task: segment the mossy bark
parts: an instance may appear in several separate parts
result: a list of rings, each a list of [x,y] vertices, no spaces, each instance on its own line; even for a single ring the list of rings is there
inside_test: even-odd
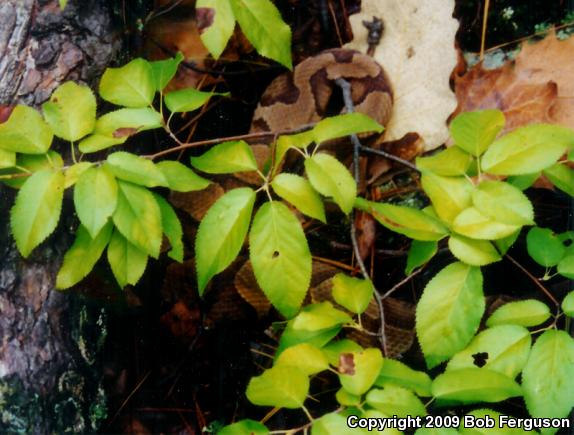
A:
[[[98,353],[106,334],[105,310],[101,307],[92,306],[73,292],[62,293],[54,289],[54,281],[64,253],[71,241],[69,229],[72,225],[71,213],[64,211],[58,230],[27,259],[22,259],[15,248],[9,229],[9,211],[16,192],[5,187],[0,188],[0,433],[94,433],[106,415],[106,400],[101,384],[101,369]],[[38,107],[62,81],[72,80],[93,85],[114,56],[120,43],[112,24],[111,2],[100,0],[70,0],[65,10],[61,12],[57,0],[1,0],[0,8],[0,105],[10,106],[21,103]]]

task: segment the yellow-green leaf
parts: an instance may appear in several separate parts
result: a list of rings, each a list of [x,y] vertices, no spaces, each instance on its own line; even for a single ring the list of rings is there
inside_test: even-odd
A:
[[[0,124],[0,148],[6,151],[29,154],[45,154],[50,147],[53,138],[53,134],[50,127],[42,117],[35,109],[22,105],[18,105],[13,110],[8,120]]]
[[[478,329],[485,307],[485,303],[482,286],[482,275],[480,269],[458,262],[449,265],[443,269],[429,281],[417,306],[416,315],[416,330],[428,367],[432,368],[449,358],[466,347]]]
[[[520,230],[521,226],[517,225],[510,225],[499,222],[494,219],[483,214],[476,207],[469,207],[461,212],[454,220],[452,224],[452,230],[460,234],[473,239],[490,240],[495,240],[502,239],[516,233]]]
[[[138,58],[119,68],[108,68],[104,73],[100,81],[99,90],[100,96],[105,100],[120,106],[131,107],[146,107],[152,103],[156,90],[152,68],[150,64],[144,59]]]
[[[202,107],[213,95],[226,95],[228,94],[223,94],[211,92],[207,92],[199,91],[193,88],[187,88],[170,92],[165,95],[164,100],[166,107],[172,112],[190,112]]]
[[[79,85],[73,82],[66,82],[57,88],[55,92],[51,96],[50,100],[42,105],[43,112],[47,122],[51,127],[55,135],[69,141],[76,141],[87,135],[94,129],[96,120],[96,100],[94,95],[90,88],[84,85]]]
[[[213,276],[222,271],[236,258],[242,247],[248,231],[253,207],[256,195],[251,188],[238,188],[230,191],[225,194],[214,203],[208,211],[201,222],[197,234],[195,247],[196,253],[196,265],[198,280],[199,293],[202,294],[207,284]]]
[[[354,179],[346,167],[334,157],[324,153],[318,153],[305,161],[305,167],[308,178],[311,184],[318,192],[327,197],[331,197],[345,214],[349,214],[353,207],[357,191],[357,187]]]
[[[340,357],[345,359],[345,365],[341,364],[339,367],[339,379],[343,388],[352,394],[359,395],[363,394],[371,388],[377,378],[380,371],[383,365],[383,358],[380,350],[376,348],[369,348],[362,351],[344,354]]]
[[[450,131],[456,145],[474,156],[479,156],[485,152],[505,125],[505,118],[503,113],[498,110],[484,110],[480,111],[461,113],[451,122]]]
[[[563,309],[564,314],[570,317],[574,317],[574,291],[570,291],[564,299],[561,305],[562,311]]]
[[[279,12],[275,5],[269,0],[230,0],[234,14],[243,32],[247,38],[256,49],[258,53],[271,59],[275,60],[290,69],[292,68],[291,49],[291,31],[288,25],[283,21]]]
[[[129,284],[134,285],[137,283],[143,274],[147,265],[148,255],[127,240],[117,229],[112,235],[108,246],[107,257],[114,276],[120,287],[122,288]]]
[[[400,418],[404,418],[408,416],[422,416],[426,415],[426,410],[424,405],[414,393],[407,389],[397,386],[390,385],[382,389],[372,388],[366,396],[365,400],[368,405],[382,412],[386,415],[395,415]]]
[[[357,314],[361,314],[365,311],[373,297],[374,290],[372,281],[358,278],[354,278],[342,273],[339,273],[332,278],[333,287],[332,292],[335,302],[352,312]]]
[[[183,232],[182,227],[176,213],[168,202],[164,198],[159,195],[154,193],[154,197],[160,209],[162,230],[170,242],[171,248],[168,254],[169,257],[179,262],[183,262],[184,251],[183,240],[182,242]]]
[[[201,40],[214,58],[218,59],[224,50],[235,28],[235,18],[230,0],[198,0],[196,4],[196,14],[206,18],[208,26],[201,31]]]
[[[172,58],[150,62],[154,82],[156,91],[161,92],[166,87],[176,74],[178,69],[179,65],[184,58],[180,51],[176,56]]]
[[[381,224],[391,230],[416,240],[427,241],[436,241],[445,237],[448,233],[448,229],[437,219],[431,215],[421,210],[410,207],[379,203],[370,202],[362,198],[357,198],[355,202],[355,207],[370,214]]]
[[[0,149],[0,169],[10,168],[15,166],[16,165],[17,157],[16,153],[12,151],[5,150],[1,148]]]
[[[56,281],[56,288],[61,289],[66,289],[76,284],[88,275],[101,256],[110,239],[112,233],[113,225],[109,221],[93,239],[87,230],[81,225],[78,228],[75,241],[65,255],[63,263],[58,273]]]
[[[112,174],[103,166],[98,167],[92,167],[83,172],[75,186],[74,191],[74,201],[76,212],[80,221],[93,239],[94,239],[108,221],[116,209],[118,193],[118,188],[116,180]]]
[[[61,170],[53,169],[45,169],[34,173],[27,179],[18,193],[15,203],[11,211],[11,227],[18,249],[23,257],[27,257],[31,251],[47,238],[55,229],[60,218],[64,189],[64,176]]]
[[[431,396],[431,386],[432,382],[427,373],[420,371],[415,371],[402,362],[386,358],[384,361],[383,366],[375,382],[375,385],[381,387],[385,387],[392,385],[406,388],[414,391],[417,395],[425,397]]]
[[[453,233],[450,237],[448,243],[449,249],[456,258],[467,264],[474,266],[483,266],[495,262],[500,261],[501,257],[493,244],[485,240],[477,240],[464,237]]]
[[[486,172],[497,175],[518,175],[534,173],[545,169],[553,165],[574,143],[574,131],[568,128],[549,124],[534,124],[517,128],[494,142],[484,155],[482,159],[482,169]]]
[[[430,199],[436,212],[441,219],[448,223],[452,223],[457,215],[472,204],[472,198],[473,184],[463,177],[444,177],[428,173],[424,173],[421,178],[421,183],[424,190]]]
[[[286,349],[281,353],[275,362],[273,366],[280,366],[278,365],[295,367],[308,375],[312,375],[328,369],[329,365],[327,358],[319,348],[309,343],[301,343]]]
[[[156,166],[161,172],[166,179],[168,187],[172,190],[180,192],[186,192],[202,190],[206,188],[210,183],[210,181],[196,174],[188,167],[177,161],[162,161],[156,164]]]
[[[168,186],[168,182],[160,169],[150,160],[140,156],[130,153],[121,151],[110,154],[107,159],[105,166],[113,175],[119,179],[147,187]]]
[[[269,406],[293,409],[302,407],[308,393],[309,387],[309,380],[306,374],[295,367],[287,366],[276,366],[265,371],[262,375],[252,378],[247,386],[246,395],[250,402],[256,405],[263,406]]]
[[[549,319],[551,315],[549,307],[542,302],[534,299],[527,299],[519,301],[507,303],[496,309],[486,322],[487,327],[492,327],[498,325],[517,325],[525,327],[529,327],[536,326],[543,323]]]
[[[574,170],[564,164],[556,164],[548,168],[543,171],[544,175],[559,189],[571,196],[574,196]]]
[[[425,157],[417,157],[416,162],[417,168],[423,172],[431,172],[437,175],[446,176],[461,176],[465,174],[473,160],[472,156],[458,147],[450,147],[431,156]]]
[[[200,156],[191,158],[191,162],[192,166],[201,171],[211,174],[225,174],[238,172],[253,171],[258,169],[256,161],[251,147],[244,141],[228,141],[215,146]]]
[[[249,237],[250,257],[256,279],[261,288],[274,307],[287,318],[294,316],[300,308],[308,289],[310,283],[312,265],[311,256],[305,235],[301,224],[289,209],[282,203],[276,201],[264,203],[255,215]]]
[[[301,212],[306,215],[325,223],[326,219],[323,202],[318,193],[314,190],[309,182],[304,178],[294,174],[281,173],[274,178],[271,184],[275,193],[283,199],[287,201],[297,208]]]
[[[162,240],[161,213],[159,207],[152,194],[146,188],[124,181],[118,180],[118,200],[116,209],[113,215],[113,222],[121,234],[131,243],[140,250],[148,254],[154,258],[158,258]]]
[[[505,182],[497,181],[482,181],[472,193],[472,200],[474,205],[481,214],[485,215],[498,222],[509,225],[530,225],[534,224],[534,213],[532,205],[529,199],[517,188]]]

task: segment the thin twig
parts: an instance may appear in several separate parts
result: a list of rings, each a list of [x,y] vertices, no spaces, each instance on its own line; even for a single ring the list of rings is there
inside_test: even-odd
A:
[[[532,280],[537,287],[539,287],[542,292],[558,307],[560,304],[547,288],[541,284],[539,280],[535,277],[517,261],[512,257],[506,253],[506,257],[517,267]]]
[[[144,157],[153,160],[168,154],[196,147],[215,144],[227,141],[253,139],[267,137],[276,135],[293,134],[298,133],[312,129],[317,124],[307,124],[297,128],[276,132],[269,131],[250,133],[228,137],[211,139],[187,143],[182,143],[175,147],[152,154],[143,156]],[[178,142],[178,139],[173,139]]]
[[[372,282],[364,263],[361,255],[356,234],[355,217],[355,212],[353,209],[351,216],[350,234],[354,253],[358,264],[364,279],[368,280]],[[382,347],[383,355],[387,355],[387,346],[385,330],[385,320],[383,303],[379,292],[375,289],[374,294],[380,315],[380,323],[379,338]],[[363,148],[356,134],[350,136],[353,147],[353,173],[356,184],[359,185],[360,179],[359,151]],[[354,113],[354,106],[351,95],[351,86],[349,82],[342,78],[338,78],[335,83],[341,88],[345,106],[347,113]]]
[[[401,164],[415,171],[420,172],[420,170],[411,162],[394,155],[381,150],[371,148],[364,146],[360,146],[360,152],[364,153],[377,155],[383,157],[387,159]]]
[[[408,282],[417,275],[425,268],[421,267],[406,277],[386,292],[382,297],[383,300],[390,296],[393,293],[399,288]]]
[[[138,383],[130,393],[127,398],[123,401],[121,405],[108,424],[108,427],[110,427],[130,400],[133,396],[141,387],[153,371],[149,370],[146,374]]]
[[[483,15],[482,30],[481,39],[480,56],[479,54],[480,60],[483,60],[484,56],[485,49],[486,37],[488,18],[488,14],[490,6],[490,0],[485,0],[484,10]]]

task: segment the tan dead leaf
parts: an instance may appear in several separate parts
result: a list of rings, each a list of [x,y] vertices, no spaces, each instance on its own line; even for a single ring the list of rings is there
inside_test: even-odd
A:
[[[201,221],[208,210],[224,193],[224,189],[217,183],[212,183],[205,190],[184,193],[171,191],[169,198],[170,203],[177,208],[183,210],[192,216],[196,221]]]
[[[452,16],[455,0],[363,0],[361,12],[350,17],[354,38],[346,47],[356,49],[362,52],[367,52],[367,29],[363,26],[362,21],[371,21],[373,16],[382,18],[385,26],[384,34],[373,56],[385,69],[391,81],[394,94],[394,103],[393,112],[384,137],[386,141],[395,141],[410,133],[418,133],[423,142],[425,151],[437,148],[447,140],[449,135],[446,123],[449,116],[456,108],[456,98],[449,85],[450,76],[457,63],[457,54],[454,44],[458,23]]]
[[[370,254],[375,242],[376,234],[376,222],[371,215],[363,212],[357,212],[355,218],[355,223],[358,246],[360,255],[363,260]]]
[[[505,131],[509,131],[523,125],[538,122],[552,122],[551,109],[555,103],[558,93],[558,88],[555,82],[537,82],[533,80],[532,72],[508,63],[497,69],[485,69],[480,62],[463,75],[455,78],[455,89],[459,104],[455,114],[466,111],[497,108],[504,112],[506,119]]]
[[[535,43],[523,43],[521,50],[516,59],[516,69],[529,76],[532,83],[544,84],[550,82],[556,83],[558,90],[557,101],[551,109],[554,122],[574,129],[574,82],[573,78],[574,64],[574,38],[571,37],[562,41],[557,39],[555,31],[553,29],[542,41]]]

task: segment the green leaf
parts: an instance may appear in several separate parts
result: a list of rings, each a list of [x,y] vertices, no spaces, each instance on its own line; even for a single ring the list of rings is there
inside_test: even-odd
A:
[[[342,415],[335,413],[328,413],[314,421],[311,430],[311,435],[331,435],[335,434],[340,435],[361,435],[361,429],[353,428],[349,427],[347,423],[347,418]]]
[[[453,263],[441,270],[427,285],[417,306],[416,315],[416,330],[425,358],[428,367],[432,368],[439,364],[466,347],[478,329],[485,305],[482,287],[482,275],[480,269],[461,263]]]
[[[206,188],[211,182],[195,173],[189,168],[181,163],[176,161],[162,161],[154,165],[160,170],[167,182],[168,187],[172,190],[179,192],[186,192],[202,190]]]
[[[334,201],[341,209],[345,214],[349,214],[352,210],[357,192],[357,187],[354,179],[346,167],[334,157],[324,153],[318,153],[305,161],[305,167],[307,175],[311,184],[318,192],[327,197],[332,197]]]
[[[147,187],[168,186],[168,182],[160,169],[150,160],[131,153],[121,151],[110,154],[107,158],[106,166],[113,175],[122,180]]]
[[[452,428],[428,428],[424,427],[426,428],[419,428],[415,433],[415,435],[458,435],[459,433],[456,429]]]
[[[516,225],[510,225],[499,222],[490,217],[483,214],[475,207],[469,207],[460,213],[454,220],[452,224],[452,230],[460,234],[473,239],[485,240],[496,240],[505,238],[518,233],[521,227]]]
[[[344,406],[355,406],[360,405],[362,401],[360,396],[352,394],[347,391],[343,388],[341,388],[336,393],[335,397],[338,403]]]
[[[96,100],[94,95],[90,88],[84,85],[79,85],[73,82],[66,82],[57,88],[55,92],[51,96],[50,100],[42,105],[43,112],[46,120],[51,127],[55,135],[69,141],[76,141],[87,135],[94,129],[96,120]]]
[[[311,330],[305,329],[297,329],[293,327],[293,321],[289,321],[281,336],[276,354],[277,357],[286,349],[292,346],[302,343],[308,343],[320,348],[324,346],[340,332],[341,328],[341,324],[338,324],[330,328]]]
[[[105,114],[96,121],[95,129],[93,134],[85,138],[80,142],[79,147],[80,151],[84,153],[89,153],[96,152],[126,142],[128,138],[140,132],[161,127],[163,121],[161,115],[153,109],[149,108],[134,108],[132,109],[121,109]]]
[[[477,367],[475,360],[476,354],[486,354],[486,364],[478,366],[501,373],[513,379],[519,374],[527,362],[530,351],[531,343],[531,339],[530,332],[522,326],[512,325],[501,325],[489,328],[479,333],[465,349],[452,357],[447,366],[447,370],[453,370]]]
[[[16,163],[18,167],[0,170],[1,175],[20,174],[25,170],[30,173],[34,173],[44,169],[61,169],[64,165],[62,157],[56,152],[52,150],[45,154],[17,154]],[[3,183],[13,188],[20,189],[29,177],[18,177],[20,178],[6,179],[2,180]]]
[[[17,157],[16,153],[12,151],[5,150],[1,148],[0,149],[0,169],[9,168],[13,167],[16,165]]]
[[[80,221],[89,233],[92,238],[96,236],[108,221],[116,209],[118,194],[118,188],[116,180],[105,166],[88,168],[79,178],[74,189],[74,202],[76,212]]]
[[[145,107],[150,105],[153,101],[156,89],[152,67],[145,59],[138,58],[119,68],[108,68],[104,73],[100,81],[99,90],[100,96],[105,100],[117,105],[128,107]]]
[[[570,291],[566,296],[563,301],[561,305],[561,307],[565,315],[569,317],[574,317],[574,291]]]
[[[448,230],[439,220],[428,214],[420,210],[410,207],[379,203],[370,202],[362,198],[357,198],[355,202],[355,207],[372,215],[380,224],[393,231],[399,233],[416,240],[427,241],[436,241],[441,239],[448,234]]]
[[[0,148],[6,151],[29,154],[46,154],[52,142],[53,136],[52,130],[39,113],[35,109],[22,105],[18,105],[13,110],[10,116],[6,122],[0,124]]]
[[[65,177],[65,187],[66,189],[76,184],[81,175],[90,168],[93,167],[93,163],[89,162],[81,162],[72,165],[65,169],[64,173]]]
[[[297,316],[292,321],[292,325],[293,329],[298,330],[316,331],[328,329],[348,323],[352,320],[350,316],[344,312],[335,308],[329,301],[323,302],[305,306]]]
[[[322,120],[317,123],[312,130],[314,142],[318,145],[326,141],[361,133],[372,132],[380,133],[385,129],[380,124],[368,116],[357,112],[350,113],[329,117]]]
[[[274,366],[289,366],[297,368],[307,375],[312,375],[328,369],[329,365],[326,357],[319,348],[308,343],[301,343],[286,349],[281,353],[275,362]]]
[[[532,186],[535,182],[540,176],[540,172],[533,173],[508,177],[506,180],[508,183],[519,189],[523,191]]]
[[[148,254],[154,258],[158,258],[162,240],[161,213],[158,205],[151,192],[144,188],[124,181],[118,180],[118,197],[117,206],[113,216],[113,222],[121,234],[132,244],[140,250]]]
[[[308,289],[311,279],[312,263],[311,256],[305,235],[300,222],[284,204],[276,201],[264,203],[255,215],[249,237],[250,257],[256,279],[259,285],[269,300],[278,311],[287,318],[294,316],[300,308]]]
[[[266,406],[294,409],[303,407],[309,388],[309,380],[306,374],[297,368],[289,366],[276,366],[265,371],[262,375],[252,378],[247,386],[246,395],[249,401],[255,405]]]
[[[522,384],[524,392],[524,399],[529,413],[532,417],[547,418],[566,418],[574,405],[574,362],[574,340],[564,331],[551,329],[544,332],[537,340],[532,348],[528,361],[522,375]],[[543,431],[543,433],[551,433],[555,431]]]
[[[244,141],[228,141],[215,146],[200,156],[191,158],[191,164],[198,170],[211,174],[226,174],[238,172],[253,171],[258,169],[256,161],[251,147]]]
[[[59,5],[61,10],[64,10],[68,2],[68,0],[59,0]]]
[[[180,63],[181,63],[184,57],[179,51],[174,58],[150,62],[154,84],[155,84],[155,91],[162,92],[176,74]]]
[[[462,177],[443,177],[435,175],[431,173],[424,173],[421,178],[421,184],[423,189],[430,199],[437,214],[445,222],[452,223],[456,216],[472,204],[472,196],[473,186],[471,182]]]
[[[135,285],[139,280],[143,274],[147,265],[148,255],[127,240],[120,232],[116,230],[112,233],[107,252],[107,257],[114,276],[120,287],[123,288],[127,285]]]
[[[154,193],[154,197],[160,209],[161,217],[161,223],[162,229],[169,241],[171,246],[168,256],[173,259],[179,262],[183,262],[184,248],[182,240],[183,234],[182,226],[176,213],[168,202],[164,198],[159,195]]]
[[[481,110],[483,111],[468,112],[460,114],[451,122],[450,131],[456,145],[474,156],[479,156],[485,152],[503,128],[505,124],[505,118],[503,113],[498,110]]]
[[[482,169],[486,172],[497,175],[520,175],[534,173],[545,169],[553,165],[567,150],[574,142],[574,131],[561,126],[545,124],[534,124],[518,128],[494,142],[484,155],[482,159]]]
[[[281,173],[274,178],[271,184],[275,193],[283,199],[289,202],[304,214],[325,223],[326,221],[325,213],[322,199],[307,180],[302,177],[293,174]]]
[[[492,327],[498,325],[517,325],[525,327],[530,327],[540,325],[549,319],[551,315],[549,307],[545,304],[535,299],[529,299],[507,303],[496,309],[486,322],[487,327]]]
[[[332,278],[333,285],[332,294],[335,302],[352,312],[358,314],[363,313],[367,308],[373,296],[374,289],[371,281],[366,279],[354,278],[342,273],[339,273]]]
[[[427,263],[438,251],[438,245],[436,241],[423,241],[413,240],[409,249],[405,270],[405,274],[409,275],[417,268]]]
[[[256,421],[248,419],[244,419],[236,423],[226,426],[218,432],[218,435],[247,435],[245,434],[254,435],[265,435],[269,434],[269,430],[262,424]]]
[[[426,410],[424,404],[418,399],[414,393],[407,389],[396,386],[388,386],[383,389],[371,389],[366,396],[366,403],[372,407],[382,412],[387,415],[395,415],[400,418],[404,418],[408,416],[422,416],[426,415]]]
[[[213,95],[228,95],[212,92],[207,92],[199,91],[193,88],[184,89],[173,91],[165,95],[164,100],[165,104],[170,111],[175,113],[178,112],[190,112],[202,107]]]
[[[300,133],[289,135],[283,135],[278,138],[275,145],[275,153],[274,172],[279,167],[285,155],[290,148],[296,148],[303,149],[312,143],[315,139],[312,130],[308,130]]]
[[[544,175],[551,181],[554,186],[571,196],[574,196],[574,170],[570,168],[566,165],[557,163],[543,171]]]
[[[495,240],[494,243],[498,250],[501,255],[505,255],[508,251],[515,243],[519,236],[521,231],[518,230],[513,233],[501,239]]]
[[[570,279],[574,279],[574,255],[568,255],[561,259],[557,266],[557,272],[561,275],[565,277]]]
[[[512,397],[522,396],[522,390],[518,384],[510,378],[500,373],[491,370],[478,368],[466,368],[457,370],[450,370],[438,376],[433,382],[432,388],[433,396],[440,401],[451,403],[455,403],[466,404],[484,402],[499,402]]]
[[[453,233],[448,240],[448,245],[451,252],[456,258],[465,263],[474,266],[482,266],[496,262],[501,260],[501,256],[496,249],[493,244],[488,241],[482,240],[476,240],[464,237]]]
[[[328,344],[322,349],[323,352],[327,358],[330,365],[337,367],[339,366],[340,359],[340,355],[343,353],[359,352],[363,350],[361,346],[354,341],[349,339],[341,339]]]
[[[416,167],[423,172],[431,172],[437,175],[444,176],[461,176],[466,174],[473,160],[472,156],[458,147],[450,147],[431,156],[427,157],[416,157]]]
[[[201,296],[207,284],[213,276],[227,268],[237,256],[243,245],[249,226],[256,194],[251,188],[239,188],[227,192],[214,203],[204,217],[199,226],[196,239],[196,263],[199,292]]]
[[[363,394],[371,388],[377,378],[383,364],[383,358],[380,350],[375,348],[369,348],[362,351],[345,354],[341,355],[345,362],[339,366],[339,379],[343,388],[352,394],[359,395]]]
[[[381,387],[385,387],[393,385],[406,388],[414,391],[417,395],[425,397],[431,396],[431,388],[432,382],[429,376],[425,372],[413,370],[402,362],[386,358],[384,361],[383,366],[375,382],[375,385]]]
[[[528,432],[524,429],[516,427],[509,427],[508,425],[500,426],[500,417],[503,415],[490,409],[478,409],[470,412],[467,415],[474,417],[476,419],[485,419],[489,417],[493,419],[495,423],[494,427],[490,428],[486,427],[482,428],[475,427],[471,428],[461,428],[460,435],[487,435],[491,434],[498,435],[527,435],[533,431]],[[512,419],[515,417],[510,417]],[[506,417],[509,417],[507,414]]]
[[[286,67],[292,69],[291,48],[291,31],[289,27],[282,19],[278,10],[270,0],[230,0],[233,12],[240,26],[242,31],[257,51],[261,55],[277,61]]]
[[[32,250],[45,240],[55,229],[59,221],[64,191],[64,176],[61,170],[51,169],[45,169],[34,173],[26,180],[18,194],[14,205],[11,211],[11,227],[18,249],[23,257],[28,257]]]
[[[499,222],[510,225],[530,225],[534,224],[534,214],[532,205],[528,198],[517,188],[507,183],[499,181],[482,181],[472,193],[472,202],[479,212]]]
[[[56,288],[61,289],[66,289],[76,284],[88,275],[101,256],[110,239],[112,232],[113,226],[109,221],[93,239],[87,230],[81,224],[78,228],[75,241],[66,253],[64,257],[63,263],[58,273],[56,281]]]
[[[538,264],[545,267],[549,267],[557,265],[565,254],[565,250],[564,246],[557,236],[549,229],[545,228],[534,227],[528,232],[526,240],[528,253]]]
[[[198,0],[196,4],[196,14],[209,18],[208,27],[201,29],[201,40],[212,56],[217,60],[223,52],[229,40],[233,33],[235,26],[235,18],[231,4],[229,0]]]

